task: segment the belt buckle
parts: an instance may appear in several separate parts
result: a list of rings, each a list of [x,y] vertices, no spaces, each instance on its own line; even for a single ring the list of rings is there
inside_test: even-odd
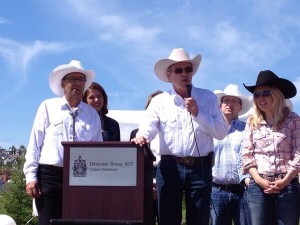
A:
[[[183,157],[183,161],[184,165],[189,166],[193,166],[195,163],[195,159],[192,157]]]
[[[279,174],[274,176],[274,181],[276,181],[284,178],[284,175],[283,174]]]
[[[230,185],[224,185],[224,190],[227,192],[231,192],[231,190]]]
[[[285,175],[283,174],[272,175],[270,176],[262,174],[261,177],[264,179],[270,181],[268,182],[273,182],[284,178]]]

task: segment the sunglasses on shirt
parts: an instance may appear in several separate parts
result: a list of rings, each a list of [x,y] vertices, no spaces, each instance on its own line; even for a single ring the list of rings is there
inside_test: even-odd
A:
[[[174,71],[175,74],[179,74],[183,73],[184,70],[186,73],[190,73],[193,72],[193,67],[189,67],[191,66],[183,68],[178,67],[180,68],[175,68]]]
[[[262,91],[261,92],[259,91],[255,91],[254,94],[254,98],[264,97],[268,97],[271,96],[271,92],[272,94],[271,90],[266,90]]]

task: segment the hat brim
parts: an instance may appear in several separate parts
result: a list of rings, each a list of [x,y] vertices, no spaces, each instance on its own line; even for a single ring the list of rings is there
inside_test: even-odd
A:
[[[279,89],[282,93],[285,98],[286,99],[294,97],[297,93],[297,90],[294,84],[288,80],[287,80],[283,78],[278,78],[276,79],[264,82],[261,83],[256,85],[248,86],[243,83],[244,87],[250,92],[253,94],[256,88],[260,86],[264,86],[275,87]]]
[[[156,76],[161,80],[166,82],[170,82],[167,76],[167,69],[172,65],[181,62],[189,62],[192,64],[193,68],[192,77],[196,73],[200,65],[201,59],[202,59],[201,55],[197,55],[192,59],[188,60],[176,61],[177,60],[164,59],[160,60],[155,64],[154,69]]]
[[[242,102],[242,108],[238,115],[241,116],[248,112],[252,106],[252,102],[248,96],[246,95],[229,95],[220,90],[213,91],[217,97],[219,105],[220,103],[221,105],[221,99],[225,96],[230,96],[239,98]]]
[[[64,91],[62,87],[61,86],[61,81],[63,78],[65,76],[70,73],[78,72],[84,74],[86,77],[85,87],[84,91],[88,89],[92,82],[93,82],[95,75],[94,71],[90,70],[84,70],[74,67],[71,66],[67,64],[65,65],[63,65],[59,66],[53,70],[49,76],[49,84],[50,88],[54,94],[61,97],[64,96]]]

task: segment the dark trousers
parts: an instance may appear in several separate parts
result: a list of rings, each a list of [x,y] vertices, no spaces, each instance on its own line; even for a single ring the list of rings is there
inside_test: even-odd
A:
[[[153,195],[153,225],[154,225],[158,224],[159,225],[159,221],[158,208],[157,190],[156,187],[156,176],[157,166],[154,166],[153,169],[153,188],[155,188],[155,193],[156,191],[155,195],[153,192],[154,197]]]
[[[155,199],[153,201],[153,225],[157,224],[159,225],[159,221],[158,210],[158,201],[159,200]]]
[[[162,159],[158,164],[156,178],[157,182],[159,217],[160,225],[181,225],[182,219],[182,207],[183,193],[185,194],[186,208],[186,223],[189,225],[209,225],[209,219],[212,182],[212,165],[211,160],[190,166],[186,166],[183,164],[170,160],[166,160]]]
[[[41,197],[35,199],[36,206],[38,214],[39,225],[50,225],[50,219],[62,219],[62,190],[63,176],[63,172],[62,168],[48,165],[40,165],[38,169],[38,173],[37,174],[40,187],[41,191]]]

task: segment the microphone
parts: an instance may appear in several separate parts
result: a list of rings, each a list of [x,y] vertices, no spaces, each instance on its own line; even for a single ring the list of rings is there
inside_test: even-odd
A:
[[[193,85],[190,84],[186,85],[186,86],[188,98],[192,96],[191,95],[192,86]]]
[[[191,112],[189,111],[191,123],[192,129],[193,129],[194,139],[196,146],[199,157],[200,157],[200,154],[196,138],[195,130],[192,119]],[[186,86],[188,98],[192,97],[191,96],[192,85],[190,84],[186,84]]]

